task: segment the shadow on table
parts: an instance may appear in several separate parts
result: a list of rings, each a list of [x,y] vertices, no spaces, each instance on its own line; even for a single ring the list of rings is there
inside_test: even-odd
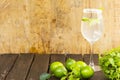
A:
[[[94,76],[89,80],[108,80],[105,76],[103,72],[101,71],[96,71],[98,72],[95,72]]]

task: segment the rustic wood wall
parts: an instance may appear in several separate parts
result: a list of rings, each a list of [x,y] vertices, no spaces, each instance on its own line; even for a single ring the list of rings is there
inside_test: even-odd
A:
[[[90,49],[90,45],[88,43],[82,36],[80,30],[80,22],[83,8],[89,7],[91,5],[97,5],[91,0],[78,0],[79,1],[77,2],[73,2],[77,0],[0,0],[0,53],[25,53],[29,52],[44,53],[79,53],[89,53]],[[118,0],[101,0],[101,1],[104,5],[103,4],[104,11],[103,9],[104,23],[104,31],[103,35],[100,40],[95,43],[94,46],[94,52],[97,53],[101,53],[106,50],[108,50],[112,48],[117,47],[120,45],[120,29],[119,31],[120,22],[119,24],[120,19],[120,15],[119,17],[120,11],[120,1]]]

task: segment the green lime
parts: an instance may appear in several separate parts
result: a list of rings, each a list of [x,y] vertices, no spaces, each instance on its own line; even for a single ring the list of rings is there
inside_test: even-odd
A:
[[[93,71],[92,67],[89,66],[85,66],[85,67],[81,69],[81,74],[82,78],[91,78],[94,74],[94,69]]]
[[[65,66],[68,70],[72,70],[71,67],[74,63],[75,64],[76,61],[74,59],[68,58],[65,63]]]
[[[84,62],[82,61],[81,61],[77,61],[76,64],[78,67],[82,69],[84,67],[88,65]]]
[[[80,69],[88,65],[84,62],[82,61],[77,61],[75,64],[71,65],[71,70],[72,70],[77,67],[77,68],[81,68]]]
[[[52,63],[51,63],[50,67],[50,71],[53,73],[57,67],[61,66],[65,66],[60,62],[56,61]]]
[[[57,67],[54,71],[54,76],[58,78],[60,78],[66,75],[67,73],[67,71],[65,67],[61,66]]]

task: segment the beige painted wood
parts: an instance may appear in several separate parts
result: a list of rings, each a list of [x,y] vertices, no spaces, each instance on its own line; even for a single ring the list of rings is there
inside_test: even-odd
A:
[[[80,31],[80,27],[82,14],[82,10],[91,6],[95,6],[96,5],[94,1],[92,0],[78,0],[80,2],[75,2],[73,1],[78,1],[76,0],[0,0],[0,53],[26,53],[30,52],[43,53],[71,53],[80,54],[89,53],[90,51],[90,46],[88,42],[83,38]],[[104,23],[104,32],[102,37],[94,45],[94,53],[101,53],[104,51],[120,46],[120,29],[119,31],[120,22],[119,24],[120,19],[120,15],[119,17],[120,11],[120,4],[119,0],[101,0],[102,7],[105,9],[103,9]]]

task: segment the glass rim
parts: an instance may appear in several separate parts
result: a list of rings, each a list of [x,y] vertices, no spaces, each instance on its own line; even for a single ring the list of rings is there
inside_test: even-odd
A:
[[[82,12],[87,13],[102,13],[102,10],[93,8],[86,8],[82,10],[84,11]]]

